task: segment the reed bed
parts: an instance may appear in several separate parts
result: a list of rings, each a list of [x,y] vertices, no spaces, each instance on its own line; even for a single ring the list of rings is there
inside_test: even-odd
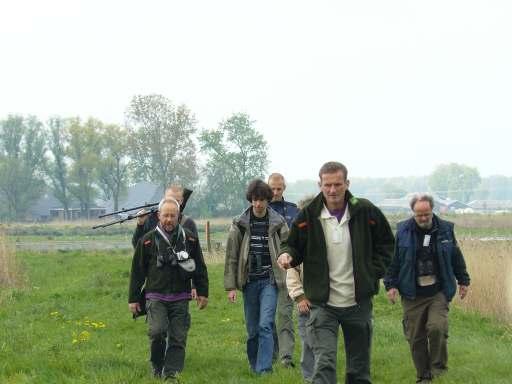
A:
[[[497,318],[499,320],[512,323],[512,241],[492,241],[470,240],[461,240],[460,245],[463,252],[471,279],[471,284],[468,296],[463,301],[456,297],[455,304],[467,310],[474,311]]]

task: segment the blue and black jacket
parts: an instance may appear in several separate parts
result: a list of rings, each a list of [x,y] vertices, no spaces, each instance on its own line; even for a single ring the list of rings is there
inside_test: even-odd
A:
[[[410,299],[416,299],[416,293],[417,280],[416,271],[416,251],[417,237],[416,224],[413,217],[408,220],[398,223],[397,227],[394,256],[391,264],[384,279],[386,290],[393,288],[398,288],[401,296]],[[456,293],[457,288],[456,284],[468,286],[470,283],[470,279],[462,253],[457,243],[454,232],[454,224],[450,222],[443,220],[434,215],[433,221],[437,227],[436,248],[439,265],[439,276],[442,283],[441,290],[449,302]]]
[[[269,206],[283,217],[284,217],[286,221],[289,228],[291,228],[293,221],[299,212],[297,205],[291,202],[286,201],[283,199],[280,201],[273,201],[269,202]]]

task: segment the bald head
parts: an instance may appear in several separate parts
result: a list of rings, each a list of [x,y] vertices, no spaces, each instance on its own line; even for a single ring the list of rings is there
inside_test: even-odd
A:
[[[285,180],[283,175],[279,173],[273,173],[269,176],[268,180],[268,184],[270,187],[272,191],[273,195],[272,201],[281,201],[283,198],[283,193],[286,188]]]

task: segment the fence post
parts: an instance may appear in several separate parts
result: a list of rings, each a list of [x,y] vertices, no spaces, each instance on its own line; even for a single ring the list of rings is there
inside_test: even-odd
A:
[[[211,252],[211,241],[210,228],[210,224],[209,220],[206,221],[205,230],[207,247],[207,251],[210,252]]]

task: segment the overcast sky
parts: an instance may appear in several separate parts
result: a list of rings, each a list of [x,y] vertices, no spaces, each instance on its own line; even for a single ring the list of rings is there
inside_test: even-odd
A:
[[[270,151],[270,172],[281,171],[289,181],[315,178],[322,163],[331,159],[346,163],[351,177],[420,176],[430,174],[438,164],[456,162],[477,167],[483,177],[495,174],[512,175],[512,1],[507,1],[310,1],[200,1],[24,0],[8,1],[0,2],[0,119],[10,113],[33,114],[43,119],[51,115],[95,117],[109,123],[123,124],[125,111],[134,94],[160,93],[178,104],[184,103],[194,112],[200,129],[215,128],[220,121],[235,112],[247,112],[256,122],[256,127],[266,138]]]

